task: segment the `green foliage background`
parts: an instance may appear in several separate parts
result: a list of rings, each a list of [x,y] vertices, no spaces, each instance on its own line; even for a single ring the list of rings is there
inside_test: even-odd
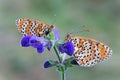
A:
[[[64,39],[66,33],[72,32],[74,33],[73,35],[81,36],[86,37],[92,38],[101,42],[105,43],[110,46],[113,51],[113,54],[111,58],[105,62],[97,65],[93,67],[89,68],[77,67],[76,65],[75,67],[70,69],[66,72],[67,80],[120,80],[120,27],[120,0],[0,0],[0,80],[60,80],[60,78],[59,74],[54,67],[49,69],[45,69],[43,68],[43,64],[45,60],[54,59],[56,59],[56,57],[53,53],[53,51],[49,52],[46,50],[43,54],[39,55],[33,48],[22,48],[19,43],[21,38],[21,34],[18,32],[15,24],[15,20],[19,18],[30,18],[40,20],[46,23],[51,24],[55,24],[55,26],[59,29],[61,34],[61,38]],[[80,32],[80,31],[84,29],[84,28],[90,30],[90,32]],[[75,34],[75,32],[79,32],[78,33]]]

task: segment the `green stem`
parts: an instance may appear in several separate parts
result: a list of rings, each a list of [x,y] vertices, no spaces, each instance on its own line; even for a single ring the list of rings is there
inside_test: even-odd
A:
[[[62,61],[59,55],[58,51],[54,45],[54,50],[57,56],[60,63],[62,63]]]
[[[63,65],[61,65],[61,80],[65,80],[65,69]],[[58,59],[61,64],[62,64],[62,60],[59,55],[59,53],[56,47],[55,46],[53,47]]]
[[[60,67],[62,68],[61,75],[61,80],[65,80],[65,75],[64,66]]]

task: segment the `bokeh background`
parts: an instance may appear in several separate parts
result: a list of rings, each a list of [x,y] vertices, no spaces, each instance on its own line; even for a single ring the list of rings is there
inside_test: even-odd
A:
[[[56,59],[56,57],[53,53],[53,51],[49,52],[47,50],[42,54],[37,54],[36,50],[32,48],[22,48],[19,43],[22,35],[18,32],[15,24],[15,20],[19,18],[30,18],[40,20],[46,23],[51,24],[55,24],[55,26],[59,29],[61,34],[61,38],[64,39],[66,33],[71,32],[75,35],[80,36],[92,38],[102,42],[110,46],[113,51],[113,54],[111,58],[105,62],[90,68],[85,68],[77,66],[74,67],[70,69],[66,72],[67,80],[120,80],[120,0],[0,0],[0,80],[60,80],[60,76],[58,72],[56,71],[55,67],[47,69],[44,69],[43,66],[45,60],[54,59]],[[81,30],[83,30],[86,29],[90,30],[90,32],[81,32]]]

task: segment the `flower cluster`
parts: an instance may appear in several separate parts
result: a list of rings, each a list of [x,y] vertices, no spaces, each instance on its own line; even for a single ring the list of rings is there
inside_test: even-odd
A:
[[[46,48],[50,51],[51,49],[55,49],[57,55],[59,59],[58,61],[50,60],[45,62],[44,64],[44,68],[48,68],[54,66],[60,67],[61,64],[66,66],[67,67],[68,65],[72,65],[73,64],[74,66],[74,63],[77,64],[74,60],[73,58],[67,59],[64,60],[63,57],[59,56],[62,55],[68,54],[66,55],[71,56],[72,56],[74,52],[74,47],[73,43],[69,41],[67,42],[62,41],[60,38],[60,34],[58,29],[54,29],[49,35],[43,37],[39,37],[34,35],[30,36],[24,36],[21,40],[21,46],[24,47],[32,47],[36,49],[39,54],[44,52],[45,47]]]
[[[41,38],[36,36],[26,36],[22,38],[21,41],[21,45],[22,47],[26,47],[33,46],[31,47],[36,48],[38,53],[42,53],[44,50],[45,45],[46,47],[46,42],[43,42],[45,41]]]
[[[74,52],[74,46],[72,42],[67,42],[59,46],[59,48],[58,48],[60,52],[68,54],[69,56],[73,56],[72,55]]]

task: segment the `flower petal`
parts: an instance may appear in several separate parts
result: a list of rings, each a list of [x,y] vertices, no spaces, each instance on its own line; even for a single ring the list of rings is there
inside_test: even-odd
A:
[[[72,55],[74,52],[74,46],[72,42],[69,42],[65,43],[65,53],[66,53],[71,56],[72,56]]]
[[[41,38],[36,36],[33,36],[31,37],[29,42],[32,47],[36,48],[40,45],[38,44],[43,44],[44,47],[46,45],[45,41]]]
[[[70,56],[72,56],[72,55],[74,52],[74,46],[72,42],[67,42],[63,44],[58,47],[59,51],[63,53],[65,53]]]
[[[39,44],[37,48],[37,52],[40,53],[42,53],[44,51],[44,47],[43,44]]]
[[[49,61],[46,61],[44,64],[44,68],[47,68],[52,67],[52,66]]]
[[[58,29],[55,29],[53,30],[55,38],[56,41],[60,41],[60,34]]]
[[[24,36],[21,40],[21,46],[24,47],[29,47],[30,46],[29,41],[31,37],[32,36]]]
[[[65,52],[63,45],[60,45],[58,48],[59,51],[63,53]]]
[[[51,41],[49,41],[46,46],[48,47],[46,48],[50,51],[53,45]]]
[[[46,61],[44,64],[44,68],[48,68],[51,67],[56,66],[60,63],[58,61],[50,60]]]

